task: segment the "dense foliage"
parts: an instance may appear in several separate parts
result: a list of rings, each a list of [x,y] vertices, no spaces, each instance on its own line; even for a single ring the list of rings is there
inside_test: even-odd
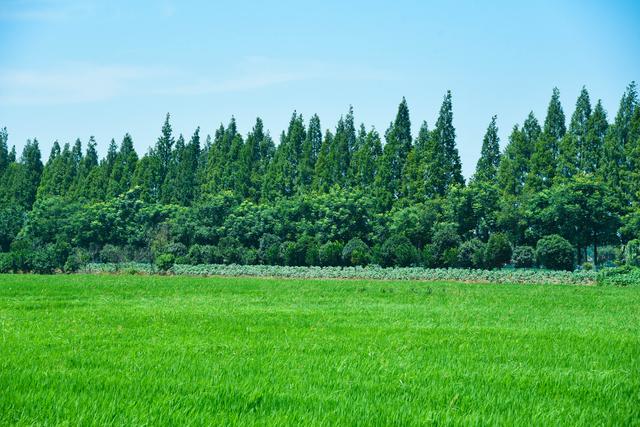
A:
[[[99,160],[94,139],[90,138],[84,150],[80,140],[62,145],[56,141],[44,166],[37,140],[28,141],[20,157],[8,145],[7,129],[0,131],[0,270],[5,271],[75,271],[88,262],[146,262],[170,269],[172,264],[258,264],[292,266],[422,266],[434,268],[499,268],[507,264],[528,268],[540,263],[548,268],[568,269],[606,262],[637,263],[640,232],[640,111],[636,85],[630,83],[611,124],[599,100],[593,107],[588,92],[583,88],[568,124],[555,88],[543,123],[530,113],[521,126],[516,125],[501,153],[497,117],[491,117],[475,173],[466,183],[462,176],[454,124],[451,92],[445,95],[433,130],[423,121],[414,139],[408,103],[403,99],[383,139],[376,129],[356,125],[353,108],[340,118],[335,128],[324,132],[317,114],[307,121],[295,111],[277,146],[259,117],[248,135],[240,135],[233,117],[227,126],[220,125],[213,136],[201,137],[199,127],[189,138],[174,134],[168,114],[156,144],[142,157],[135,152],[132,136],[126,133],[119,145],[112,139],[105,157]],[[563,258],[554,260],[559,250]]]

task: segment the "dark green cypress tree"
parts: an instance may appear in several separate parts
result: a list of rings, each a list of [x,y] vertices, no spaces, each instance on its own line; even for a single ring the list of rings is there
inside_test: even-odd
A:
[[[585,172],[591,174],[599,174],[602,164],[602,160],[604,153],[604,147],[605,137],[607,133],[608,125],[607,115],[599,99],[589,119],[587,125],[587,134],[585,140],[584,154],[582,160],[582,167]]]
[[[496,182],[500,159],[500,149],[497,123],[496,122],[497,118],[494,114],[484,136],[480,158],[477,163],[476,170],[473,179],[474,181],[488,183],[494,183]]]
[[[28,140],[23,150],[19,163],[11,163],[6,170],[2,179],[3,184],[0,188],[0,201],[21,207],[27,211],[31,209],[35,201],[43,170],[43,165],[41,159],[41,154],[37,140]]]
[[[289,197],[298,193],[299,185],[299,165],[302,152],[302,146],[306,138],[306,132],[303,118],[294,111],[287,132],[281,134],[281,141],[276,150],[273,161],[270,165],[265,178],[263,189],[263,196],[270,200],[280,196]]]
[[[329,165],[332,184],[337,184],[344,187],[348,183],[349,165],[351,160],[352,152],[355,146],[356,138],[353,113],[353,108],[350,107],[346,117],[341,117],[338,122],[331,147],[329,151]]]
[[[16,149],[14,144],[8,154],[8,161],[9,163],[16,162]]]
[[[530,172],[527,176],[527,184],[528,190],[532,193],[540,191],[551,186],[556,175],[558,161],[560,140],[564,137],[566,132],[565,117],[559,98],[559,90],[555,87],[548,107],[543,130],[535,145],[531,160]]]
[[[124,137],[120,146],[120,150],[115,157],[108,183],[107,192],[108,197],[115,197],[125,193],[131,188],[134,173],[137,166],[138,156],[134,148],[132,138],[128,132]]]
[[[172,157],[167,174],[162,184],[161,199],[161,203],[166,204],[179,204],[183,196],[179,194],[180,190],[180,164],[185,154],[186,147],[183,135],[181,133],[176,140],[172,153]]]
[[[198,180],[198,173],[200,153],[200,135],[199,137],[200,128],[198,127],[195,131],[186,147],[181,152],[178,164],[177,185],[177,191],[173,202],[186,206],[190,206],[199,197],[198,190],[200,187]]]
[[[394,201],[403,196],[402,191],[402,184],[405,164],[409,153],[412,147],[411,126],[408,107],[404,96],[399,106],[395,121],[391,123],[385,134],[386,145],[384,145],[376,179],[376,188],[381,208],[389,208]]]
[[[299,180],[302,191],[305,191],[311,188],[313,181],[317,158],[322,142],[322,132],[319,117],[315,114],[310,120],[306,138],[303,144],[299,169]]]
[[[461,169],[461,163],[455,140],[456,135],[453,123],[453,117],[451,92],[447,91],[440,109],[439,115],[432,136],[437,144],[442,148],[444,154],[445,168],[445,188],[447,189],[454,185],[464,185],[464,180]]]
[[[331,170],[329,162],[329,155],[334,138],[332,133],[327,129],[318,156],[315,168],[313,183],[312,185],[314,190],[318,192],[327,192],[331,187],[333,183],[332,181]]]
[[[350,167],[352,179],[351,184],[354,188],[359,188],[367,192],[372,189],[375,178],[380,157],[382,154],[382,144],[378,132],[373,128],[367,133],[363,125],[359,134],[356,148],[351,161]]]
[[[585,151],[587,147],[586,137],[587,138],[589,120],[591,115],[591,105],[588,91],[583,87],[576,103],[576,108],[572,116],[568,132],[564,136],[560,141],[558,163],[558,176],[565,178],[570,178],[577,173],[584,171],[584,165]]]
[[[159,171],[162,179],[166,176],[171,165],[172,159],[172,152],[175,141],[172,135],[172,128],[170,122],[170,115],[168,112],[161,130],[161,135],[158,139],[155,149],[155,154],[158,158],[160,167]]]
[[[100,198],[97,194],[97,179],[99,175],[98,165],[99,163],[95,139],[92,135],[89,140],[85,154],[81,160],[79,166],[73,193],[77,199],[86,200],[99,200]]]
[[[7,142],[8,140],[8,133],[6,127],[0,129],[0,178],[3,174],[7,168],[10,162],[9,159],[9,154]]]
[[[145,201],[151,203],[157,203],[160,199],[161,193],[160,182],[162,182],[160,177],[161,169],[160,158],[152,149],[138,161],[136,167],[132,182],[132,187],[137,187],[140,192],[140,198]]]
[[[620,192],[621,197],[626,200],[629,196],[628,190],[629,178],[629,163],[627,159],[631,142],[629,136],[631,128],[631,123],[634,112],[638,106],[638,97],[635,82],[632,82],[627,88],[620,102],[620,105],[613,124],[608,129],[604,146],[605,161],[603,173],[604,178],[610,187]]]

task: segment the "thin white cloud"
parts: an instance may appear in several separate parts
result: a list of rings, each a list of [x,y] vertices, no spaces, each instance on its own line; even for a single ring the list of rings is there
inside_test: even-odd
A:
[[[120,97],[136,97],[165,95],[188,96],[256,90],[273,86],[305,81],[386,80],[393,78],[391,74],[377,70],[364,69],[319,62],[304,62],[290,63],[280,62],[261,57],[248,57],[227,71],[208,73],[184,69],[172,69],[150,66],[71,64],[49,69],[26,69],[0,70],[0,103],[7,105],[53,105],[98,102]]]
[[[49,105],[93,102],[106,100],[129,93],[140,83],[163,74],[163,70],[143,67],[121,66],[93,66],[75,64],[60,68],[47,70],[8,70],[0,71],[0,102],[7,105]]]
[[[393,78],[393,74],[381,70],[365,69],[343,65],[337,65],[319,61],[297,62],[280,62],[264,57],[255,56],[245,58],[231,73],[239,77],[225,78],[204,77],[198,76],[190,79],[188,84],[178,84],[171,87],[163,88],[160,92],[164,94],[194,95],[227,92],[235,92],[259,89],[277,85],[303,81],[324,80],[388,80]]]

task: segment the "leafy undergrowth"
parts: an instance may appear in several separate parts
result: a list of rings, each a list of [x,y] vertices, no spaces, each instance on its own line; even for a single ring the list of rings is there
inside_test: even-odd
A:
[[[375,266],[359,267],[299,267],[285,266],[205,264],[201,265],[174,265],[169,272],[178,275],[217,276],[246,276],[269,277],[308,278],[367,279],[402,280],[452,281],[483,283],[555,284],[582,284],[586,285],[595,284],[597,280],[597,273],[592,271],[571,272],[536,269],[473,270],[467,269],[428,269],[419,267],[393,268],[383,268]],[[124,263],[126,264],[88,264],[82,272],[89,273],[106,273],[127,272],[154,273],[159,271],[152,265],[148,264]]]
[[[638,425],[640,421],[640,311],[640,287],[512,286],[365,280],[322,280],[132,275],[0,275],[0,425],[531,425]]]

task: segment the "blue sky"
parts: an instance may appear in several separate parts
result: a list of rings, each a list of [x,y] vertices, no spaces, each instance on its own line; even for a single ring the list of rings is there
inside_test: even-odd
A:
[[[27,138],[37,137],[46,158],[53,141],[72,142],[78,137],[85,142],[95,134],[102,155],[113,136],[119,142],[126,131],[131,133],[140,154],[156,142],[165,113],[170,111],[175,131],[189,136],[198,125],[208,134],[235,114],[240,130],[246,133],[259,114],[275,138],[287,124],[294,108],[306,118],[318,112],[323,128],[332,127],[352,103],[357,121],[384,131],[393,118],[399,101],[405,95],[410,109],[414,135],[423,119],[433,126],[445,90],[452,90],[458,144],[467,178],[473,172],[485,130],[493,114],[497,114],[502,146],[514,124],[521,123],[531,109],[542,121],[553,86],[557,86],[568,118],[581,87],[586,84],[594,101],[601,97],[611,119],[627,83],[640,78],[640,2],[578,1],[503,2],[351,1],[294,2],[290,1],[142,1],[0,0],[0,126],[7,126],[11,142],[20,151]]]

